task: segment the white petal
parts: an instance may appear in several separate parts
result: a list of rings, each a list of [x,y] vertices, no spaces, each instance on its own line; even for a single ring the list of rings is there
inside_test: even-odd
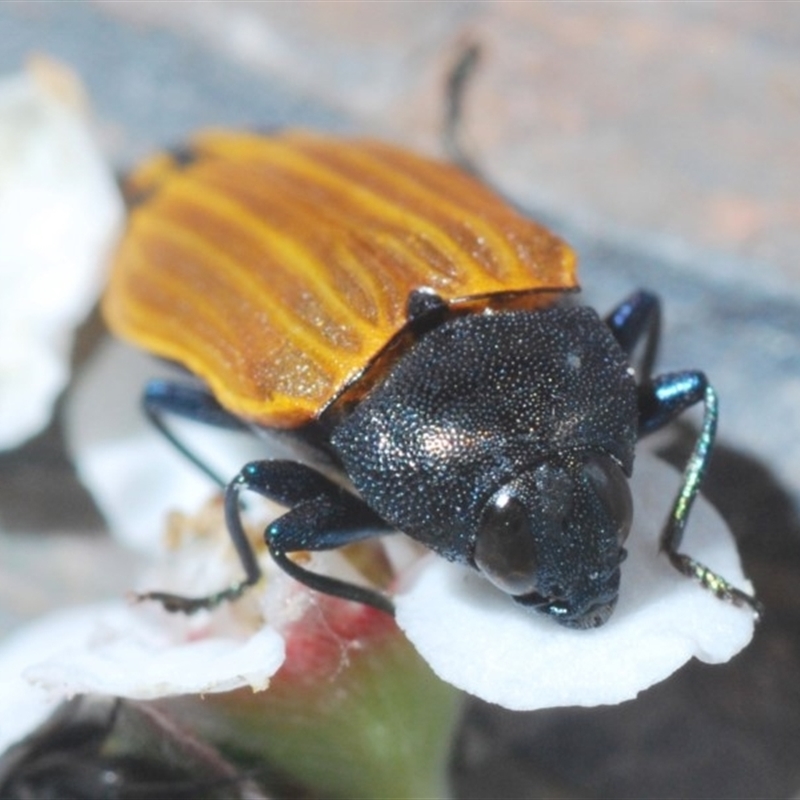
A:
[[[99,294],[107,253],[116,236],[123,216],[122,201],[112,176],[91,139],[87,118],[41,78],[42,69],[0,82],[0,449],[16,446],[43,427],[49,419],[54,400],[67,381],[73,328],[84,318]],[[64,79],[52,66],[48,74]]]
[[[675,571],[658,551],[658,535],[680,480],[674,470],[646,453],[638,454],[632,489],[637,508],[633,531],[628,542],[629,557],[623,566],[619,603],[610,620],[598,630],[566,630],[549,619],[521,609],[472,571],[433,557],[411,588],[396,599],[398,624],[441,678],[472,694],[511,709],[524,710],[560,706],[613,704],[635,697],[639,692],[670,675],[693,656],[711,664],[726,661],[742,649],[752,637],[754,622],[752,612],[723,602]],[[743,577],[732,536],[715,510],[700,497],[693,508],[683,549],[746,591],[752,587]]]
[[[245,686],[263,690],[284,659],[283,639],[272,629],[265,626],[249,637],[228,637],[217,635],[204,635],[202,629],[191,630],[192,623],[183,618],[173,618],[165,623],[166,613],[145,614],[121,603],[88,608],[47,619],[41,623],[49,626],[55,644],[49,658],[29,665],[22,675],[31,683],[62,699],[79,693],[103,694],[139,699],[151,699],[168,695],[222,692]],[[182,626],[184,636],[175,636]]]

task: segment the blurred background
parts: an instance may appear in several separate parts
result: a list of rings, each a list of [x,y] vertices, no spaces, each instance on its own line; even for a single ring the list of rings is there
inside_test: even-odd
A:
[[[585,299],[602,311],[641,285],[661,294],[665,312],[661,369],[704,368],[721,396],[720,441],[706,489],[739,538],[745,564],[768,611],[751,647],[724,667],[691,664],[670,680],[619,707],[512,714],[475,701],[470,706],[453,765],[456,797],[800,797],[800,519],[800,3],[726,2],[655,3],[315,1],[284,2],[194,1],[5,2],[0,3],[0,72],[15,73],[32,53],[44,53],[71,65],[87,85],[103,150],[120,173],[150,151],[180,141],[203,124],[266,128],[289,125],[374,134],[440,156],[445,78],[467,43],[479,44],[482,58],[466,97],[463,135],[469,153],[496,185],[568,239],[579,252]],[[103,537],[103,521],[71,472],[57,418],[44,434],[0,458],[0,623],[4,631],[54,606],[119,592],[120,558]],[[662,443],[665,456],[684,459],[693,431],[690,422]],[[83,329],[75,357],[78,365],[103,334],[96,318]]]

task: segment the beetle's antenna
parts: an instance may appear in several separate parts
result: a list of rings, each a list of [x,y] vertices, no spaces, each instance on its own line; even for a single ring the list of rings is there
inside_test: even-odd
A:
[[[442,136],[444,149],[449,159],[468,172],[477,174],[478,170],[473,160],[465,151],[461,139],[461,131],[463,127],[464,109],[464,100],[467,88],[475,72],[481,57],[481,49],[477,42],[468,42],[461,50],[454,66],[447,77],[445,91],[445,116]]]

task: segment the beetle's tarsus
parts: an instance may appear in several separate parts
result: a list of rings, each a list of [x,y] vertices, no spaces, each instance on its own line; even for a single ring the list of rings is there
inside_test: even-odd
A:
[[[181,613],[187,615],[191,615],[203,610],[212,610],[226,602],[233,601],[241,597],[248,588],[253,585],[250,581],[243,581],[222,591],[203,597],[189,597],[163,592],[130,593],[129,600],[137,603],[149,601],[157,602],[167,611],[171,613]]]
[[[711,592],[718,598],[739,607],[748,607],[753,611],[756,622],[760,621],[764,612],[764,607],[755,597],[735,587],[722,577],[703,564],[682,553],[674,552],[666,552],[672,565],[681,573],[697,582],[704,588]]]

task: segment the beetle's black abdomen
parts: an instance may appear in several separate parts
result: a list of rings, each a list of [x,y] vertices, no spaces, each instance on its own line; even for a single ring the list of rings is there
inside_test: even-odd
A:
[[[356,488],[368,503],[389,522],[451,560],[468,560],[479,515],[488,497],[500,487],[545,458],[589,451],[609,453],[630,474],[637,429],[636,387],[623,352],[594,311],[582,307],[468,315],[452,318],[425,335],[400,359],[389,374],[334,431],[331,440]]]

